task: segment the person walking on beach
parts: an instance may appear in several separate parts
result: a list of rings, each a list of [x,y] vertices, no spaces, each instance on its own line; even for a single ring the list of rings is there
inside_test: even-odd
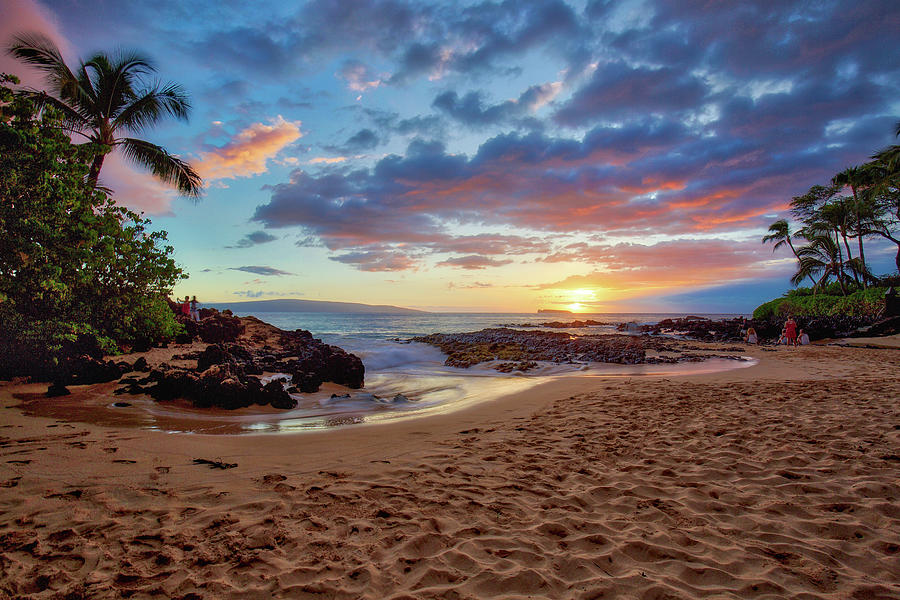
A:
[[[199,323],[200,319],[199,310],[199,304],[196,296],[194,296],[190,303],[190,316],[192,320]]]
[[[787,345],[796,345],[797,339],[797,324],[792,317],[789,317],[785,324],[784,328],[787,339]]]

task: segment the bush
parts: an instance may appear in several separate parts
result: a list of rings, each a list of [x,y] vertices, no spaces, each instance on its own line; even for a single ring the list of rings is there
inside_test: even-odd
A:
[[[813,295],[808,295],[804,293],[797,294],[795,289],[781,297],[763,304],[756,308],[753,313],[753,319],[768,319],[774,317],[780,318],[789,316],[804,317],[843,315],[858,317],[875,317],[883,311],[886,288],[880,287],[871,287],[865,290],[860,290],[846,296],[821,294]]]
[[[62,121],[50,105],[39,112],[31,101],[15,94],[4,84],[15,79],[0,75],[0,376],[50,374],[61,357],[74,354],[116,353],[118,346],[172,338],[180,329],[164,298],[182,274],[170,256],[174,249],[165,245],[165,232],[146,232],[150,222],[115,204],[108,195],[85,182],[93,156],[108,149],[91,144],[73,144],[66,134]]]

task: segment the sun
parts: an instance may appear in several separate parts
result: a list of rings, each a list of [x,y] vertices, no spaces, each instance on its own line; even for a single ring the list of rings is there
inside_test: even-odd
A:
[[[577,313],[582,311],[584,307],[584,305],[576,302],[568,305],[567,308],[569,311]]]

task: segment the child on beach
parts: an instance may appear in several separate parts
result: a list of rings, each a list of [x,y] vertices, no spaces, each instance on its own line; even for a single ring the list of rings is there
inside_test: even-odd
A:
[[[747,334],[745,339],[746,343],[751,344],[758,344],[758,337],[753,326],[747,329]]]
[[[190,318],[194,321],[199,323],[200,319],[199,312],[199,304],[197,300],[196,296],[194,296],[190,303]]]
[[[797,345],[810,345],[810,340],[808,335],[803,329],[799,329],[799,335],[797,341]]]

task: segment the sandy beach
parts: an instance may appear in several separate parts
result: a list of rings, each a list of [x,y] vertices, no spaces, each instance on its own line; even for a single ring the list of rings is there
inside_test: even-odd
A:
[[[22,415],[17,395],[43,393],[46,384],[7,384],[0,391],[0,598],[657,598],[899,598],[900,589],[900,350],[817,345],[803,348],[747,348],[760,363],[747,369],[682,377],[567,378],[454,413],[394,423],[288,435],[234,436],[183,435]],[[197,458],[238,465],[224,470],[193,462]]]

